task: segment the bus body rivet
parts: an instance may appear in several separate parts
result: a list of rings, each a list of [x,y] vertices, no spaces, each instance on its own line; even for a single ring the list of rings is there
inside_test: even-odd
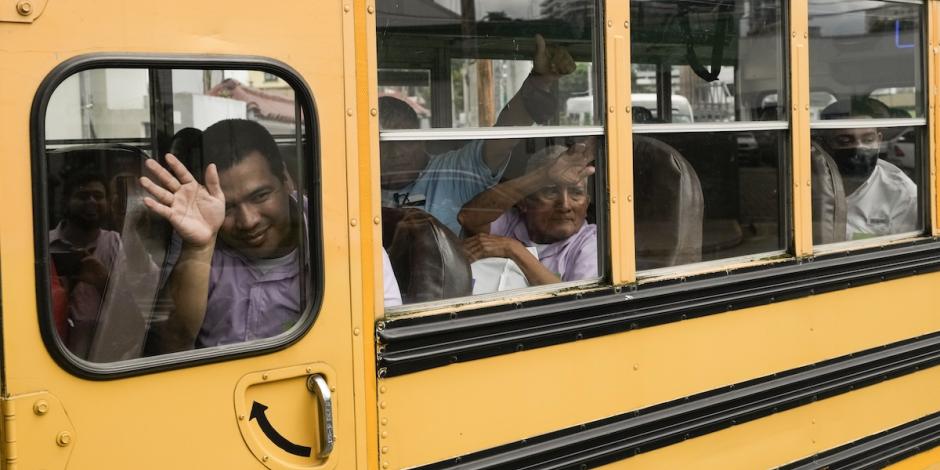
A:
[[[371,108],[370,110],[370,114],[373,116],[377,116],[378,112],[376,108]]]
[[[389,468],[389,464],[386,460],[386,462],[383,462],[382,465],[383,468]]]
[[[371,5],[367,7],[367,10],[369,14],[372,14],[376,11],[375,10],[374,6]]]
[[[382,418],[381,423],[383,425],[387,425],[388,423],[388,419],[386,418]]]
[[[353,116],[353,110],[350,108],[348,108],[346,112],[347,115],[349,116]]]
[[[22,16],[28,16],[32,13],[33,9],[31,2],[26,0],[20,0],[16,5],[17,12]]]
[[[359,336],[361,332],[362,331],[358,328],[355,328],[353,332],[354,336]]]
[[[354,227],[358,225],[358,220],[354,218],[350,220],[350,225]]]
[[[263,374],[262,377],[263,380],[268,380],[269,376],[268,374]]]
[[[245,419],[245,415],[238,415],[238,419],[241,421],[243,421]]]
[[[638,369],[639,371],[639,364],[634,364],[633,366],[633,370],[637,371]]]
[[[305,372],[309,374],[313,372],[313,368],[312,367],[307,367],[305,370],[307,371]]]
[[[632,199],[632,195],[628,195],[627,198],[627,202],[632,202],[633,198]]]
[[[609,107],[609,113],[613,113],[615,112],[615,108],[613,106]]]
[[[33,410],[35,414],[40,416],[45,414],[49,411],[49,407],[48,403],[44,400],[39,400],[34,403]]]
[[[388,433],[387,431],[383,431],[381,434],[382,439],[383,438],[387,438],[388,437]]]
[[[387,448],[389,447],[383,447],[381,450],[382,454],[387,454],[389,449]]]
[[[57,435],[56,440],[57,445],[61,447],[65,447],[70,445],[72,438],[70,433],[66,431],[62,431]]]
[[[383,401],[383,402],[380,403],[380,408],[382,409],[386,409],[387,407],[387,403]]]
[[[347,13],[351,11],[351,8],[349,4],[345,4],[343,8],[345,13],[346,11]]]
[[[268,462],[270,458],[269,456],[263,456],[262,459],[263,462]]]
[[[379,390],[381,394],[382,393],[386,393],[387,392],[387,388],[385,386],[381,386]]]
[[[612,27],[613,22],[610,20],[608,20],[607,25],[608,27]]]
[[[375,225],[379,225],[381,224],[381,220],[380,217],[376,216],[377,217],[374,217],[373,221]]]
[[[629,26],[629,21],[625,21],[624,23],[624,27],[628,29],[630,25]]]

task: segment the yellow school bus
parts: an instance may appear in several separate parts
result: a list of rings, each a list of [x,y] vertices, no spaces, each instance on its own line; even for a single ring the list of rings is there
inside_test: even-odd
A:
[[[268,469],[932,468],[940,463],[940,191],[937,176],[940,3],[933,0],[323,0],[313,2],[0,0],[0,469]]]

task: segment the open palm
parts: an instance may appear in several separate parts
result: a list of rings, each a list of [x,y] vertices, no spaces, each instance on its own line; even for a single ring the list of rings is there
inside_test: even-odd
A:
[[[144,203],[149,209],[167,220],[185,243],[197,246],[205,246],[213,242],[223,222],[225,214],[225,198],[221,188],[217,168],[213,163],[208,166],[205,173],[206,186],[201,185],[175,156],[167,153],[166,160],[168,165],[173,171],[173,175],[152,159],[147,160],[145,164],[155,177],[159,184],[147,177],[140,178],[141,184],[151,196],[144,199]]]

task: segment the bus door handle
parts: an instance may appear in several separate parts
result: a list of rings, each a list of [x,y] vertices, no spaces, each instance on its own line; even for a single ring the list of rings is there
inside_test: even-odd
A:
[[[320,459],[326,459],[333,450],[335,441],[332,400],[330,389],[328,384],[324,377],[320,374],[314,374],[307,377],[307,389],[317,397],[319,406],[320,444],[320,449],[318,455]]]

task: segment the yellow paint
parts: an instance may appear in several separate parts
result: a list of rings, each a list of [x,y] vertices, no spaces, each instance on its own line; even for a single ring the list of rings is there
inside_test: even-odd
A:
[[[940,87],[940,5],[935,1],[928,1],[927,6],[927,30],[928,34],[927,61],[928,78],[927,83],[928,113],[926,113],[928,124],[934,124],[927,126],[929,135],[928,143],[929,147],[928,152],[927,166],[929,170],[929,188],[933,193],[933,197],[928,199],[933,201],[933,210],[927,210],[931,232],[934,236],[940,235],[940,193],[940,186],[938,186],[937,170],[940,166],[940,152],[938,152],[938,131],[936,127],[936,123],[940,122],[940,97],[937,92]]]
[[[663,469],[694,468],[698,470],[719,470],[770,468],[805,458],[819,452],[843,445],[922,417],[937,410],[936,390],[940,383],[940,369],[934,368],[868,387],[749,422],[665,448],[636,456],[605,467],[613,469]]]
[[[793,228],[794,252],[798,257],[812,255],[812,220],[810,116],[809,108],[810,100],[809,76],[808,0],[793,0],[788,2],[790,30],[788,39],[790,44],[790,99],[792,172]]]
[[[932,449],[901,461],[895,464],[886,467],[886,470],[940,470],[940,447],[936,447]]]
[[[416,465],[453,457],[661,403],[705,391],[940,330],[940,293],[935,287],[940,280],[940,273],[888,282],[617,334],[443,367],[378,381],[387,391],[380,396],[382,418],[387,417],[392,468]]]
[[[614,111],[605,113],[607,132],[609,199],[606,207],[610,216],[610,265],[611,279],[614,284],[632,283],[636,280],[633,211],[632,119],[631,106],[631,85],[629,7],[625,2],[607,2],[605,13],[607,18],[605,54],[607,93],[607,104]]]
[[[76,436],[75,429],[61,402],[53,395],[44,391],[10,397],[3,401],[5,424],[15,423],[15,430],[12,437],[17,443],[13,454],[4,453],[3,468],[10,470],[18,468],[25,469],[48,469],[65,468],[73,450],[83,442]]]

